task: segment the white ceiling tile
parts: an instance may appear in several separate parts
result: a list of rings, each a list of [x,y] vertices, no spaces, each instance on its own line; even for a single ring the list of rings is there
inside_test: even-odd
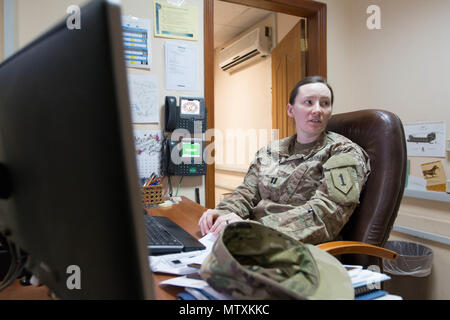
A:
[[[214,5],[214,48],[231,40],[267,16],[271,12],[262,9],[254,8],[225,2],[217,0],[215,0]]]
[[[214,5],[214,19],[215,23],[222,24],[227,24],[233,19],[238,16],[244,11],[249,7],[247,7],[242,5],[232,4],[221,1],[215,0]]]
[[[228,25],[236,27],[243,27],[247,28],[255,24],[267,16],[270,12],[264,10],[252,8],[248,8],[248,9],[244,11],[240,14],[232,19],[228,24]]]

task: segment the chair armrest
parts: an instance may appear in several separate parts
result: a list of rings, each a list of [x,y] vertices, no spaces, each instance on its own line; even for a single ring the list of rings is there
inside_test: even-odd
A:
[[[368,244],[362,242],[350,241],[334,241],[320,244],[316,246],[332,255],[349,254],[364,254],[377,257],[384,258],[391,260],[397,260],[397,253],[394,251],[386,249],[381,247]]]

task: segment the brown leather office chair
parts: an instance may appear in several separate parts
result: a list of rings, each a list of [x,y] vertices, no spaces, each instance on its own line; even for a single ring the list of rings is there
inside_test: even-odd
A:
[[[328,123],[327,130],[335,132],[345,136],[361,146],[370,156],[371,173],[360,197],[360,203],[345,226],[341,233],[343,240],[352,241],[357,241],[357,243],[334,242],[322,244],[318,246],[334,255],[346,253],[360,253],[357,255],[344,255],[340,257],[341,261],[348,264],[356,264],[366,266],[376,264],[380,265],[380,261],[377,257],[396,258],[396,253],[378,248],[384,246],[388,238],[397,215],[405,185],[407,156],[404,130],[401,120],[394,114],[388,111],[371,109],[334,115]]]

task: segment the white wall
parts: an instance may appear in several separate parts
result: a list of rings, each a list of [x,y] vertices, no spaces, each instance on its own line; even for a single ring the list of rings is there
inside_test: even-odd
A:
[[[339,113],[346,112],[352,104],[354,91],[352,85],[350,85],[351,78],[353,45],[352,38],[353,32],[350,14],[352,11],[352,0],[336,0],[322,1],[318,1],[327,3],[327,65],[328,81],[332,87],[335,94],[333,108],[333,113]]]
[[[53,25],[66,17],[66,10],[69,5],[81,5],[89,1],[83,0],[16,0],[16,19],[15,23],[16,27],[15,35],[18,48],[22,47]],[[157,130],[163,128],[163,109],[165,96],[204,96],[204,57],[203,53],[204,49],[203,45],[204,41],[203,30],[203,0],[187,0],[183,3],[187,5],[195,5],[198,9],[198,23],[199,37],[197,43],[199,46],[199,71],[200,87],[199,91],[171,91],[165,90],[165,70],[164,47],[165,39],[152,37],[152,70],[146,71],[129,68],[127,69],[129,73],[138,74],[152,74],[158,77],[159,101],[161,120],[160,124],[138,125],[134,125],[136,130],[149,129]],[[122,15],[132,15],[141,18],[151,19],[153,25],[153,1],[143,0],[122,0]],[[205,198],[204,177],[184,177],[179,193],[195,201],[195,188],[199,188],[201,204],[205,205]],[[180,177],[173,177],[172,181],[175,193]]]

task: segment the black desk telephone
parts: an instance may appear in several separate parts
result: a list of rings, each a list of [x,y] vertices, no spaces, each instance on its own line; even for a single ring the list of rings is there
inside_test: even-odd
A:
[[[171,132],[180,128],[188,130],[191,133],[204,133],[206,130],[206,115],[207,111],[205,107],[204,99],[196,97],[180,97],[180,103],[178,107],[176,97],[171,96],[167,96],[165,100],[165,132]]]
[[[175,141],[167,139],[164,144],[164,158],[166,174],[178,176],[197,176],[206,174],[206,164],[203,159],[203,153],[205,149],[205,142],[200,139],[186,139],[186,138],[179,141]]]

